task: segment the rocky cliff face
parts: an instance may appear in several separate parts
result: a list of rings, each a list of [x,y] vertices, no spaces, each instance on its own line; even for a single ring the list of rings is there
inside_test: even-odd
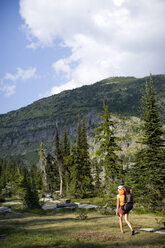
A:
[[[81,118],[85,117],[89,143],[91,146],[91,154],[95,152],[96,146],[95,142],[93,138],[95,129],[99,124],[101,120],[99,113],[103,111],[103,99],[109,107],[109,111],[118,117],[119,124],[116,131],[121,138],[121,144],[126,153],[134,149],[135,145],[136,136],[138,133],[138,128],[137,126],[139,121],[138,117],[141,98],[144,94],[145,82],[148,78],[138,79],[127,77],[129,78],[110,78],[97,83],[61,93],[38,101],[24,108],[9,113],[4,115],[0,115],[0,158],[20,158],[33,161],[38,159],[38,150],[42,141],[48,150],[53,151],[54,147],[55,127],[56,123],[58,123],[59,133],[62,137],[66,126],[70,140],[74,143],[77,132],[77,128],[78,114]],[[164,96],[165,94],[165,75],[159,75],[157,76],[153,76],[154,85],[156,89],[160,112],[164,116],[165,104]]]
[[[54,149],[55,126],[58,122],[60,136],[63,136],[65,127],[65,122],[60,119],[48,118],[42,119],[35,119],[24,121],[19,121],[16,126],[10,126],[0,128],[0,144],[1,148],[0,153],[0,157],[8,158],[9,157],[13,158],[18,157],[26,157],[26,155],[30,153],[34,153],[37,155],[41,142],[43,142],[46,148],[50,150],[50,151]],[[95,128],[100,120],[100,118],[95,111],[86,114],[85,116],[87,128],[89,132]],[[75,121],[67,126],[67,132],[70,139],[74,141],[77,133],[77,121]]]

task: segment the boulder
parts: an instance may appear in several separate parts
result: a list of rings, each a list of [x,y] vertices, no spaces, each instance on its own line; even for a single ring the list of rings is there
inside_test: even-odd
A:
[[[11,213],[18,214],[18,212],[16,212],[7,207],[0,207],[0,213]],[[20,213],[19,212],[19,214],[20,214]]]
[[[77,207],[77,204],[75,203],[69,202],[71,203],[61,203],[56,205],[57,208],[72,208],[72,209]]]
[[[61,199],[60,202],[60,204],[70,204],[71,202],[71,200],[69,199]]]

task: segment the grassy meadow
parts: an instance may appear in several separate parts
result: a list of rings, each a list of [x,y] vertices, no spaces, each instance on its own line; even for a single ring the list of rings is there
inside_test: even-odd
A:
[[[57,213],[53,210],[37,213],[23,211],[18,214],[5,213],[7,214],[0,214],[0,234],[6,234],[6,237],[0,239],[0,248],[36,248],[40,247],[44,248],[47,247],[51,248],[55,247],[60,248],[78,248],[85,247],[83,248],[96,247],[129,248],[135,248],[144,247],[149,248],[157,247],[161,248],[165,247],[165,235],[141,231],[138,229],[145,227],[150,227],[159,229],[164,220],[163,216],[158,216],[151,214],[138,214],[133,211],[130,215],[130,220],[135,230],[135,235],[132,237],[129,229],[124,223],[124,234],[120,234],[118,219],[115,215],[103,215],[96,211],[88,211],[86,220],[81,220],[76,218],[76,213],[72,211],[61,211]]]

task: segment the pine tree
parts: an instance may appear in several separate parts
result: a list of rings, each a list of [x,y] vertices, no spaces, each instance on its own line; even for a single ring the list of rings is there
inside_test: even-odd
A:
[[[63,149],[62,149],[64,164],[64,182],[65,180],[66,193],[68,193],[70,184],[70,172],[69,167],[71,166],[70,163],[71,165],[70,156],[70,149],[67,133],[67,131],[65,127],[64,136]]]
[[[47,160],[46,165],[47,182],[48,186],[48,191],[52,194],[59,189],[59,172],[58,168],[57,163],[51,154],[48,154],[46,160]]]
[[[87,136],[85,123],[85,119],[84,118],[82,123],[81,140],[81,144],[82,142],[81,149],[81,153],[82,161],[81,165],[82,167],[81,169],[83,177],[82,179],[83,183],[83,197],[87,197],[92,196],[93,192],[93,183],[92,185],[93,180],[91,174],[91,163],[89,155],[89,146],[87,140]]]
[[[93,192],[92,180],[91,171],[91,165],[89,157],[88,148],[87,137],[86,133],[85,120],[83,120],[83,127],[81,127],[80,117],[78,121],[77,136],[77,141],[76,145],[72,148],[71,157],[72,164],[71,169],[71,187],[70,192],[76,197],[78,197],[83,198],[92,196]]]
[[[114,133],[115,127],[117,123],[113,120],[111,114],[109,113],[108,106],[104,104],[103,106],[104,110],[104,114],[102,115],[101,116],[103,120],[103,121],[100,126],[96,130],[97,135],[96,136],[96,140],[99,141],[99,148],[97,152],[97,155],[103,160],[103,164],[105,172],[105,184],[106,192],[109,194],[114,193],[112,194],[116,193],[116,188],[118,183],[121,183],[121,177],[122,167],[119,160],[117,153],[121,149],[117,143],[118,140]]]
[[[94,192],[95,196],[102,196],[103,192],[103,188],[101,176],[102,168],[102,161],[101,159],[98,163],[98,159],[96,156],[92,161],[93,172],[94,176],[93,175],[94,179]]]
[[[29,173],[28,172],[27,170],[24,175],[24,189],[23,202],[26,207],[31,209],[34,208],[40,208],[38,193],[36,189],[36,186],[33,178],[31,178]]]
[[[34,181],[36,188],[36,190],[41,191],[43,188],[43,182],[42,177],[43,175],[41,167],[39,167],[35,164],[32,164],[30,167],[30,176]]]
[[[4,160],[1,160],[0,173],[0,188],[3,189],[5,188],[6,184],[6,164]]]
[[[80,118],[78,118],[77,135],[77,140],[76,144],[72,147],[71,152],[71,159],[70,176],[71,174],[70,180],[71,178],[70,187],[70,194],[76,198],[81,198],[82,196],[81,188],[82,188],[81,184],[82,180],[81,175],[82,175],[81,168],[81,132],[81,125]]]
[[[15,187],[14,193],[17,193],[21,198],[22,194],[23,190],[24,190],[23,186],[24,178],[22,174],[21,173],[20,164],[19,166],[16,162],[14,177],[14,179],[9,182],[13,183],[11,184],[16,186]]]
[[[138,194],[138,200],[141,201],[141,204],[145,205],[149,208],[153,209],[159,207],[160,209],[163,204],[163,198],[165,191],[164,192],[165,172],[165,151],[162,126],[160,116],[157,109],[157,105],[156,101],[154,88],[153,85],[152,78],[150,75],[150,80],[149,85],[146,81],[146,90],[143,102],[142,117],[143,118],[142,137],[140,141],[141,145],[141,149],[139,149],[136,155],[135,163],[132,169],[132,178],[134,183],[133,187],[135,187],[135,194]]]
[[[62,197],[64,193],[63,191],[64,177],[64,165],[63,161],[62,152],[60,147],[59,136],[58,131],[58,127],[56,123],[56,128],[55,143],[56,151],[55,151],[57,163],[59,169],[60,183],[60,196]]]

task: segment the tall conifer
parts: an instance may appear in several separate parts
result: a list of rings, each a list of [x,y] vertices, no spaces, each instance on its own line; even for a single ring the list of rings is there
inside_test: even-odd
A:
[[[117,152],[122,149],[118,146],[117,141],[117,137],[116,137],[114,132],[116,123],[112,118],[111,114],[109,113],[108,106],[104,104],[103,106],[104,110],[104,114],[102,115],[101,116],[103,120],[103,121],[96,131],[97,132],[96,139],[99,143],[99,148],[97,152],[98,156],[103,159],[103,164],[105,172],[105,184],[107,193],[116,193],[116,187],[120,180],[122,168],[117,153]]]
[[[64,168],[64,179],[65,183],[66,193],[68,193],[70,185],[70,168],[71,164],[70,157],[70,149],[67,133],[67,131],[65,127],[64,135],[63,148],[62,152],[63,152]]]
[[[150,75],[150,80],[149,85],[146,81],[146,90],[143,103],[143,109],[142,114],[143,122],[142,133],[142,137],[140,141],[141,145],[141,150],[140,148],[136,155],[135,163],[132,169],[132,175],[135,189],[135,194],[138,193],[138,200],[149,208],[153,209],[159,207],[161,208],[164,194],[165,193],[164,189],[165,175],[165,151],[162,126],[160,116],[157,109],[157,105],[156,101],[154,88],[153,85],[152,78]]]
[[[64,188],[63,190],[64,178],[64,166],[62,152],[60,146],[59,136],[58,131],[58,126],[56,123],[56,128],[55,143],[56,150],[55,151],[57,163],[59,169],[60,183],[60,195],[62,198],[64,191],[63,193]]]
[[[87,134],[86,129],[85,120],[84,118],[82,123],[81,140],[81,158],[82,156],[81,162],[82,178],[82,187],[83,197],[85,197],[92,196],[93,192],[93,186],[92,182],[93,180],[91,174],[91,163],[89,155],[89,150],[88,152],[89,146],[87,140]]]
[[[92,195],[93,188],[92,187],[92,181],[89,155],[88,150],[87,135],[86,133],[85,120],[83,120],[83,126],[81,126],[80,117],[78,121],[77,136],[77,141],[76,145],[72,148],[71,157],[72,162],[71,171],[71,193],[76,197],[84,198]]]
[[[46,166],[47,182],[48,186],[48,190],[52,195],[55,191],[59,190],[59,185],[60,187],[59,180],[60,182],[59,177],[59,171],[58,167],[57,162],[52,156],[51,154],[48,154],[46,160],[47,161]]]

